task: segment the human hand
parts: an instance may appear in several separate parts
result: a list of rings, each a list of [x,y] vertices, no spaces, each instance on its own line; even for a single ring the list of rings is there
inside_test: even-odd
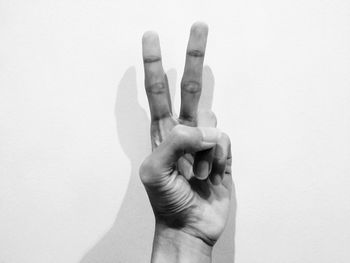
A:
[[[148,194],[156,219],[156,231],[153,258],[160,257],[155,255],[165,243],[179,251],[179,245],[191,258],[194,254],[210,258],[211,249],[223,231],[228,217],[229,211],[232,185],[230,140],[228,136],[216,128],[216,118],[212,112],[198,112],[198,105],[201,92],[203,65],[208,29],[204,23],[196,23],[192,26],[187,49],[184,73],[181,83],[181,106],[179,118],[175,117],[172,111],[167,79],[162,66],[160,47],[158,36],[153,32],[146,32],[143,37],[143,55],[145,74],[145,85],[151,113],[151,137],[153,152],[143,163],[140,168],[140,176]]]

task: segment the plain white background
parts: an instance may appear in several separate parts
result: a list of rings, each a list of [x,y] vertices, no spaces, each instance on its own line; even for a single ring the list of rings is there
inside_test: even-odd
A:
[[[350,195],[350,2],[346,0],[240,1],[102,1],[0,0],[0,263],[68,263],[89,262],[83,260],[113,226],[126,194],[130,177],[136,170],[121,145],[116,118],[117,90],[126,73],[137,90],[134,97],[148,115],[148,107],[143,88],[143,73],[141,55],[141,39],[143,31],[151,29],[158,31],[161,40],[164,68],[175,71],[178,86],[183,69],[186,45],[190,26],[196,20],[207,21],[210,29],[205,63],[212,69],[215,80],[214,109],[219,121],[219,127],[231,136],[233,151],[233,173],[236,184],[237,203],[235,263],[303,262],[344,263],[350,262]],[[130,127],[140,130],[129,134],[148,134],[130,117]],[[139,248],[131,242],[124,246],[132,254],[138,254]],[[147,141],[134,138],[134,144],[148,145]],[[133,222],[122,233],[127,236],[134,227]],[[123,98],[124,106],[129,104],[128,98]],[[135,195],[145,196],[143,192],[137,191]],[[134,262],[125,258],[119,262]],[[96,262],[110,262],[101,258]],[[179,103],[177,92],[175,102]]]

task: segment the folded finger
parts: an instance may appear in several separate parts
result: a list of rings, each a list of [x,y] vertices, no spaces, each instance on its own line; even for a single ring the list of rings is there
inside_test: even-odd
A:
[[[197,179],[201,180],[205,180],[209,175],[211,171],[214,152],[215,148],[210,149],[206,150],[196,153],[194,161],[193,168],[194,175]]]
[[[216,185],[222,182],[225,175],[230,175],[231,173],[231,162],[232,158],[231,153],[231,143],[229,137],[224,133],[223,132],[215,148],[215,150],[213,156],[211,173],[209,177],[213,184]]]

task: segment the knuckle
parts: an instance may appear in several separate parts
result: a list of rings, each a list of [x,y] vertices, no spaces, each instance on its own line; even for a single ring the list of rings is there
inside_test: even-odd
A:
[[[147,93],[156,94],[161,94],[165,93],[166,89],[166,84],[163,82],[158,82],[154,83],[151,84],[147,85],[146,86],[146,91]]]
[[[201,92],[201,83],[200,83],[196,81],[183,81],[181,87],[182,85],[182,90],[188,93],[195,94],[197,94]]]
[[[221,135],[221,139],[224,143],[230,147],[231,145],[231,141],[229,135],[224,132],[222,132]]]
[[[204,57],[205,54],[206,53],[201,50],[195,49],[191,49],[193,50],[188,50],[187,53],[188,56],[195,57]]]
[[[153,174],[157,173],[156,172],[156,166],[154,161],[152,157],[150,156],[148,156],[141,164],[139,170],[139,175],[141,180],[143,184],[147,184],[151,179]]]
[[[212,170],[217,173],[222,174],[224,171],[226,167],[227,161],[227,155],[226,155],[224,150],[220,147],[217,147],[216,150],[215,155],[213,159],[213,166]]]
[[[225,168],[223,167],[226,167],[228,158],[230,157],[230,152],[231,142],[229,137],[226,133],[222,132],[220,134],[219,143],[218,143],[215,151],[214,162],[215,162],[217,167],[222,167],[218,170]]]
[[[227,153],[226,152],[222,146],[218,145],[215,150],[214,160],[215,162],[216,163],[220,165],[224,165],[226,162],[227,157]]]
[[[150,63],[152,63],[156,62],[161,61],[161,57],[157,56],[148,56],[143,58],[145,64]]]
[[[180,123],[184,125],[193,127],[197,126],[197,123],[198,121],[196,116],[192,116],[194,115],[187,112],[182,111],[180,114]]]

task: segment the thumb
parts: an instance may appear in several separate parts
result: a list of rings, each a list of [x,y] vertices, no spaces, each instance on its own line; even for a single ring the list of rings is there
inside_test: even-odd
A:
[[[193,153],[210,149],[214,147],[220,139],[222,134],[221,131],[215,128],[205,127],[191,127],[182,125],[178,125],[173,128],[168,136],[143,162],[140,167],[140,175],[142,182],[146,185],[150,185],[161,182],[167,182],[170,174],[173,170],[179,158],[187,153]]]
[[[152,154],[154,158],[157,158],[157,162],[162,168],[166,168],[175,164],[180,157],[187,153],[193,153],[213,148],[216,145],[220,138],[222,133],[219,129],[207,127],[192,127],[181,125],[176,125],[172,130],[170,134],[159,146]]]

